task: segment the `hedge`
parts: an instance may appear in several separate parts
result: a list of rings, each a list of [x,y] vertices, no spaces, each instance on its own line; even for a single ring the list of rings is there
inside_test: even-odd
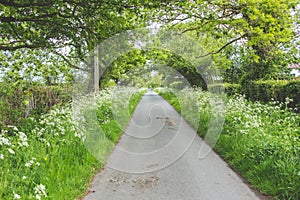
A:
[[[297,112],[300,112],[300,79],[295,79],[293,80],[264,80],[248,82],[247,84],[243,86],[239,84],[233,84],[229,83],[217,84],[209,85],[209,91],[216,93],[224,92],[228,95],[240,94],[244,94],[249,100],[265,102],[276,101],[284,103],[286,102],[286,98],[292,99],[293,101],[288,103],[288,107],[292,108],[296,108]]]
[[[2,126],[9,125],[16,125],[26,118],[30,116],[37,116],[48,111],[53,105],[62,104],[66,102],[71,100],[71,89],[70,85],[59,85],[47,86],[39,84],[27,86],[14,86],[13,83],[0,82],[0,131]]]
[[[228,95],[241,94],[242,90],[242,88],[240,84],[226,83],[222,83],[224,84],[216,84],[208,85],[208,90],[213,93],[226,93]]]
[[[246,96],[248,98],[254,101],[259,101],[266,102],[273,101],[286,102],[287,97],[288,98],[294,100],[287,105],[292,108],[297,108],[298,112],[299,111],[300,105],[300,79],[296,79],[294,80],[263,80],[252,82],[251,82],[246,86],[243,87],[243,92]]]

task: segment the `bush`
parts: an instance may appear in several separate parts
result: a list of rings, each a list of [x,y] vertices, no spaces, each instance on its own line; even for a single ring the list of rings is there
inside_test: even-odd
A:
[[[242,90],[242,88],[240,84],[228,83],[224,83],[222,84],[217,84],[209,85],[208,87],[210,92],[215,93],[225,92],[228,95],[241,94]]]
[[[243,88],[245,96],[253,101],[259,101],[266,102],[275,101],[284,103],[288,103],[288,106],[292,108],[296,108],[297,109],[299,113],[300,103],[300,80],[299,79],[295,80],[270,80],[250,82],[249,85]]]
[[[26,118],[30,116],[36,116],[46,112],[53,106],[59,104],[63,104],[71,100],[71,89],[70,85],[63,84],[61,85],[47,86],[39,84],[27,86],[17,85],[7,82],[0,82],[0,128],[6,125],[17,125],[21,122]]]
[[[0,200],[23,199],[77,199],[83,195],[87,188],[91,178],[105,163],[106,160],[100,160],[100,158],[107,158],[122,133],[122,131],[128,121],[121,126],[116,121],[116,117],[110,114],[113,103],[119,104],[121,109],[117,110],[121,112],[120,118],[122,118],[130,111],[128,119],[141,98],[144,92],[138,92],[129,88],[121,88],[117,96],[115,94],[116,89],[107,91],[102,89],[97,95],[83,96],[80,99],[83,105],[66,103],[64,106],[53,106],[50,111],[36,119],[29,117],[27,121],[19,127],[13,126],[4,127],[0,132],[0,164],[1,168],[0,185]],[[85,125],[93,125],[93,119],[96,123],[96,125],[102,128],[105,137],[99,137],[99,131],[94,134],[90,131],[96,128],[92,126],[89,130]],[[87,147],[87,139],[93,142],[92,144],[96,147],[97,153],[89,151],[94,149]],[[115,97],[125,97],[130,97],[127,107],[122,107],[124,99]],[[88,115],[97,113],[97,115]],[[99,140],[92,140],[95,138]]]
[[[219,92],[224,89],[226,94],[232,96],[236,94],[245,94],[248,99],[254,101],[269,102],[273,102],[282,103],[284,109],[287,107],[294,109],[298,112],[300,111],[300,79],[292,80],[268,80],[250,81],[245,85],[235,84],[229,83],[209,85],[209,91],[213,92]]]

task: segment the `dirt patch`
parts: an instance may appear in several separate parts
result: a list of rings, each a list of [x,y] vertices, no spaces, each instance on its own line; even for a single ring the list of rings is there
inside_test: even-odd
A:
[[[131,186],[139,189],[152,188],[157,185],[159,178],[160,177],[155,176],[151,176],[147,178],[137,178],[132,180],[132,181],[134,184],[135,185]]]

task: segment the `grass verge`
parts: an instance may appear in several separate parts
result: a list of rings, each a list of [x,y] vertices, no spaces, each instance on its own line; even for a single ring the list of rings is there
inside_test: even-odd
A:
[[[9,126],[0,131],[0,163],[1,167],[0,184],[0,199],[6,200],[17,199],[53,199],[58,200],[75,199],[83,195],[87,188],[91,178],[104,164],[94,157],[87,149],[82,140],[80,129],[73,119],[73,113],[70,105],[53,108],[39,119],[30,119],[21,127]],[[122,128],[116,123],[113,115],[107,115],[113,98],[114,98],[113,91],[101,91],[97,97],[97,103],[94,108],[98,114],[97,123],[102,127],[107,129],[106,133],[111,143],[115,144],[122,132]],[[123,89],[123,95],[131,94],[129,105],[129,116],[135,109],[144,92],[136,92],[131,89],[129,90]],[[100,148],[106,148],[105,146]]]
[[[265,194],[270,195],[277,199],[296,200],[300,200],[300,131],[299,127],[300,121],[300,116],[290,111],[287,107],[288,102],[283,105],[278,105],[278,102],[271,102],[268,104],[255,103],[247,101],[243,96],[236,96],[227,98],[226,106],[225,123],[222,132],[218,141],[214,148],[223,158],[251,184]],[[196,101],[199,106],[199,112],[200,118],[198,132],[204,138],[212,113],[208,98],[212,95],[199,89],[181,90],[182,100],[186,96],[193,96],[193,101]],[[179,103],[176,96],[171,92],[163,89],[159,94],[168,101],[180,112]],[[184,116],[189,122],[189,116]],[[191,102],[191,98],[185,100]],[[279,109],[285,106],[285,110]]]

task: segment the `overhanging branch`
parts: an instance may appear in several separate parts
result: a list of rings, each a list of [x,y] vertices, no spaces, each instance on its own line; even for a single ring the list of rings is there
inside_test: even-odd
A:
[[[57,11],[56,13],[44,14],[37,16],[29,16],[31,15],[24,17],[20,18],[16,18],[11,16],[8,17],[0,16],[0,20],[2,23],[7,22],[5,23],[10,22],[34,22],[43,21],[47,19],[48,20],[57,15],[59,15],[59,14]]]
[[[89,70],[87,69],[82,68],[75,65],[70,62],[70,60],[68,60],[65,56],[58,52],[54,50],[52,52],[57,55],[61,57],[71,68],[77,69],[82,71],[89,72]]]
[[[20,41],[14,41],[12,42],[11,42],[7,44],[0,44],[0,50],[4,50],[4,51],[6,50],[10,51],[14,51],[18,49],[26,48],[31,49],[36,49],[42,47],[41,45],[33,44],[35,45],[26,44],[22,44],[14,46],[7,46],[7,45],[19,42]]]
[[[3,6],[8,6],[17,8],[34,7],[51,6],[53,2],[50,0],[51,1],[46,1],[38,2],[40,1],[35,2],[25,3],[18,3],[12,0],[0,0],[0,4],[5,5]]]
[[[219,51],[210,52],[206,54],[196,57],[196,58],[200,58],[205,57],[211,55],[217,54],[219,53],[228,46],[233,43],[245,37],[246,35],[247,34],[243,34],[243,35],[239,37],[234,39],[227,43],[218,50]]]

